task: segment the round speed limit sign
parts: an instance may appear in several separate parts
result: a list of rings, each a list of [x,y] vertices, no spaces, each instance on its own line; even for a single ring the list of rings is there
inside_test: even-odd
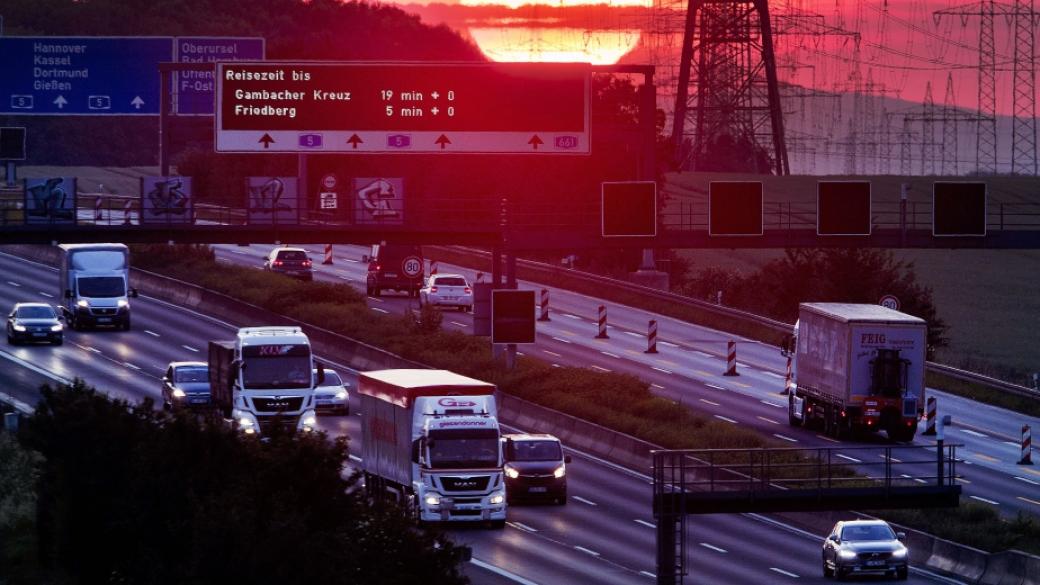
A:
[[[895,310],[900,310],[900,303],[897,297],[893,295],[885,295],[880,299],[879,304],[887,308]]]
[[[417,256],[407,256],[402,261],[401,268],[404,275],[410,278],[422,275],[423,270],[423,262],[421,258]]]

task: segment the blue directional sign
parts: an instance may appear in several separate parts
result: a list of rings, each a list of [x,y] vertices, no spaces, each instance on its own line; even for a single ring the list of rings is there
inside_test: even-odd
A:
[[[264,38],[206,37],[179,37],[175,39],[176,45],[176,61],[183,63],[197,62],[202,63],[240,61],[259,61],[265,58]],[[214,115],[214,92],[215,86],[214,73],[210,71],[181,71],[176,74],[173,88],[175,109],[179,115]]]
[[[158,63],[174,61],[173,43],[171,37],[0,37],[0,114],[33,115],[156,115],[160,111]]]

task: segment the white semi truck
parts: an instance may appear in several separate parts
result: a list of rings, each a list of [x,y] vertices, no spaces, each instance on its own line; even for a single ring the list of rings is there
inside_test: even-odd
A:
[[[792,426],[816,424],[829,436],[840,437],[856,432],[885,430],[892,441],[912,441],[922,412],[924,399],[927,326],[923,319],[877,305],[836,303],[801,303],[793,336],[784,344],[783,353],[792,357],[793,382],[789,396],[789,421]]]
[[[126,245],[117,243],[95,244],[60,244],[61,256],[59,281],[62,312],[73,329],[80,330],[102,326],[129,330],[131,323],[129,298],[137,296],[137,291],[129,286],[129,250]]]
[[[268,326],[264,327],[248,327],[239,329],[234,340],[209,342],[209,377],[212,402],[225,419],[230,419],[235,427],[247,434],[270,434],[276,424],[288,430],[311,431],[316,427],[314,387],[324,381],[324,368],[313,359],[308,337],[297,327]]]
[[[360,373],[358,387],[362,421],[362,464],[367,488],[373,495],[382,496],[389,492],[401,501],[413,504],[418,522],[444,521],[489,522],[496,527],[504,526],[507,511],[501,446],[494,385],[442,370],[396,369]]]

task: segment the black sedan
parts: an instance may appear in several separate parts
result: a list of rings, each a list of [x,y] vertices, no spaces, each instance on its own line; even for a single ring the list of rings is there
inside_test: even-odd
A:
[[[57,345],[63,344],[63,332],[64,328],[60,317],[52,306],[43,303],[19,303],[14,306],[8,317],[6,326],[8,343],[13,344],[25,342],[47,342]]]
[[[208,373],[208,366],[206,362],[171,362],[168,367],[162,379],[162,396],[164,409],[178,408],[183,407],[196,408],[207,407],[211,400]]]

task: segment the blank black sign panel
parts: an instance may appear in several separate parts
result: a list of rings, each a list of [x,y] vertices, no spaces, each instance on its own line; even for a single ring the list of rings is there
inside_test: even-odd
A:
[[[510,344],[535,343],[535,292],[531,290],[493,290],[492,295],[492,344]]]
[[[935,182],[933,188],[933,236],[986,236],[986,184],[981,182]]]
[[[761,182],[711,182],[709,188],[709,236],[759,236],[763,234],[763,191]]]
[[[24,127],[0,127],[0,160],[25,160],[26,156],[25,148],[26,130]]]
[[[819,181],[818,186],[817,234],[823,236],[866,236],[871,234],[871,192],[870,183],[865,181]]]
[[[603,182],[602,187],[602,237],[656,237],[656,182]]]

